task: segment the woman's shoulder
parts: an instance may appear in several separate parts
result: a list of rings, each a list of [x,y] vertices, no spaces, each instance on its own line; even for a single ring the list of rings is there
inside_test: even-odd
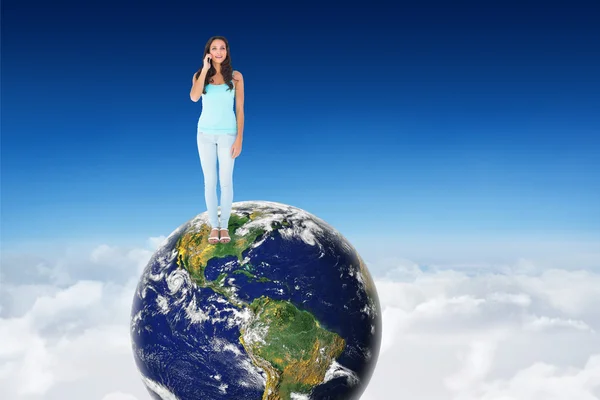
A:
[[[234,70],[232,76],[235,81],[238,81],[243,80],[243,76],[241,72],[238,70]]]

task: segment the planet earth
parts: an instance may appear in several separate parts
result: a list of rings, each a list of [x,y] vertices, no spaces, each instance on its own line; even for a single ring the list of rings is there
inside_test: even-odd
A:
[[[209,244],[207,240],[210,230],[206,212],[199,214],[173,231],[153,254],[141,275],[133,300],[130,329],[133,356],[144,384],[153,399],[174,400],[220,399],[255,400],[344,400],[359,399],[369,383],[379,355],[382,329],[380,304],[373,280],[364,262],[353,246],[338,231],[321,219],[299,208],[280,203],[263,201],[248,201],[233,203],[229,227],[230,243]]]

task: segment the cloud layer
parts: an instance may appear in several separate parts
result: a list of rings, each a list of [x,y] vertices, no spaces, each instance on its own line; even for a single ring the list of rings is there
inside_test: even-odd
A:
[[[375,276],[383,313],[383,339],[379,362],[363,400],[405,399],[420,400],[559,400],[600,400],[600,268],[575,268],[571,265],[546,267],[537,261],[517,260],[500,268],[436,264],[424,266],[407,260],[397,260],[384,266],[368,264]],[[3,255],[1,277],[0,308],[0,386],[3,392],[2,398],[23,400],[56,399],[140,400],[149,398],[132,358],[129,337],[130,308],[139,275],[161,238],[151,238],[146,247],[121,248],[104,245],[66,252],[59,258],[15,254]],[[598,260],[596,253],[585,260]]]
[[[384,314],[384,336],[378,369],[363,399],[383,399],[393,391],[393,381],[400,398],[469,400],[482,399],[506,400],[511,399],[600,399],[600,314],[597,305],[600,300],[600,275],[589,271],[550,269],[534,274],[506,271],[499,273],[484,269],[479,272],[440,268],[430,268],[424,271],[416,265],[405,263],[377,281]]]

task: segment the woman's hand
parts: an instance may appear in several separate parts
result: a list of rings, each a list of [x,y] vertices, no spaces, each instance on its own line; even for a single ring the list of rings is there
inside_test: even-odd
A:
[[[240,155],[242,148],[242,141],[238,139],[236,139],[232,147],[231,148],[231,152],[232,158],[236,158]]]
[[[210,69],[211,63],[210,65],[211,56],[210,54],[206,54],[206,55],[203,62],[203,70],[207,71]]]

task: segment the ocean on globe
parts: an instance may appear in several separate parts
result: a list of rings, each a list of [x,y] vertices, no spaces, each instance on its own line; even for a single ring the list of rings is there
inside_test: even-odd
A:
[[[359,399],[369,382],[378,359],[382,332],[380,303],[373,280],[364,262],[350,243],[328,223],[301,209],[276,202],[249,201],[234,203],[229,224],[231,243],[208,244],[210,229],[205,212],[178,227],[156,250],[142,274],[135,293],[131,313],[131,334],[133,355],[143,382],[153,399],[174,400],[232,400],[344,400]]]

